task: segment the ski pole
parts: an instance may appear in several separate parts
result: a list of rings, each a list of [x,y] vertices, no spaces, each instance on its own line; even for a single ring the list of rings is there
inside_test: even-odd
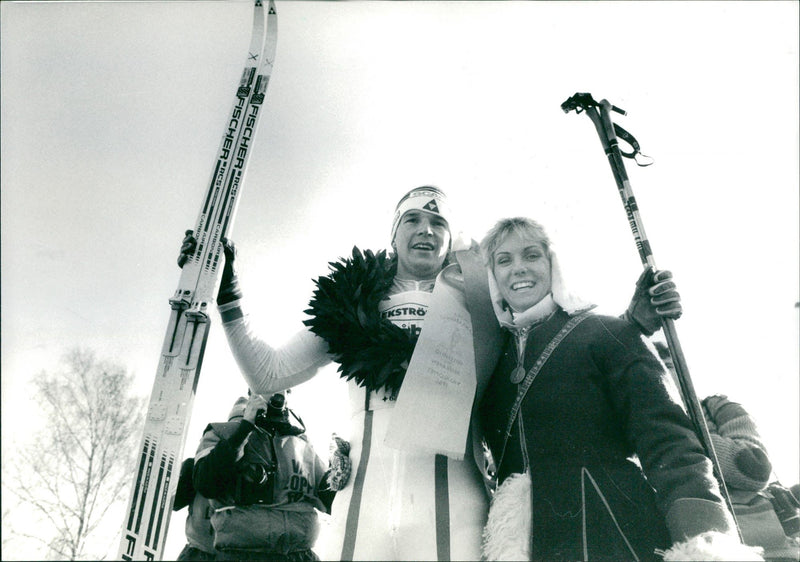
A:
[[[612,110],[625,116],[625,111],[613,105],[604,99],[597,103],[589,93],[577,93],[560,105],[566,114],[573,110],[577,113],[585,112],[596,128],[613,173],[620,194],[642,263],[647,268],[656,269],[655,260],[624,165],[623,156],[636,159],[637,164],[644,166],[649,164],[640,163],[636,157],[640,155],[638,142],[626,131],[612,122],[610,114]],[[661,317],[662,326],[673,361],[682,397],[699,439],[714,469],[724,498],[735,521],[735,516],[732,504],[701,405],[697,397],[675,327],[673,319]],[[633,153],[623,153],[620,149],[617,134],[633,147]],[[741,533],[736,525],[741,540]]]

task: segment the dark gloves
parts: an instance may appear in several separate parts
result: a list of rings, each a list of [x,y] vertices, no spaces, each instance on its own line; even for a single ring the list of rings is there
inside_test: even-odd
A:
[[[655,271],[648,267],[642,273],[637,281],[634,295],[628,308],[622,317],[637,325],[645,335],[650,336],[661,328],[661,318],[678,319],[682,313],[679,294],[675,288],[671,272],[666,270]]]
[[[242,298],[234,263],[236,257],[236,251],[234,243],[226,238],[222,238],[221,242],[223,247],[225,262],[223,269],[222,277],[217,296],[217,306]],[[197,243],[192,230],[186,230],[177,261],[178,265],[182,268],[192,256],[196,249]]]
[[[217,298],[217,305],[219,306],[242,298],[242,294],[235,269],[236,249],[234,243],[230,240],[226,238],[222,238],[222,243],[225,260],[223,271]]]
[[[194,238],[192,230],[186,230],[184,238],[181,246],[179,255],[176,262],[181,269],[193,254],[196,248],[196,239]]]

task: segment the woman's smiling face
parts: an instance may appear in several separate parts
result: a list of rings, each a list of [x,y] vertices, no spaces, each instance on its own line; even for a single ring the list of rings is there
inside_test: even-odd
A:
[[[535,305],[551,291],[551,266],[549,257],[543,243],[534,239],[523,237],[517,232],[512,232],[507,237],[496,249],[492,255],[492,269],[500,291],[502,295],[514,312],[522,312]]]

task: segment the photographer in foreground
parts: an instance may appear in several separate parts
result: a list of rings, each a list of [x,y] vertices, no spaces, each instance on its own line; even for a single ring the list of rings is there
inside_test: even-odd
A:
[[[250,394],[242,421],[209,424],[196,454],[193,478],[195,489],[209,499],[214,512],[211,517],[218,560],[275,560],[296,561],[319,560],[312,550],[319,531],[317,510],[328,511],[335,492],[329,489],[325,466],[306,438],[304,424],[286,405],[285,394],[281,392],[271,396],[268,403],[258,394]]]

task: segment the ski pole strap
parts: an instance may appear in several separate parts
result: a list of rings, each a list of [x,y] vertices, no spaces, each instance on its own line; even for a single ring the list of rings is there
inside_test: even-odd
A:
[[[616,135],[631,146],[632,150],[631,152],[626,152],[620,149],[621,156],[632,159],[641,167],[645,167],[651,165],[654,161],[652,158],[641,153],[638,141],[627,131],[615,123],[613,125]],[[640,157],[647,160],[640,160]]]
[[[532,383],[550,356],[565,337],[579,324],[591,315],[588,310],[575,316],[571,317],[547,345],[519,385],[515,401],[510,411],[503,439],[503,444],[496,468],[499,471],[505,452],[508,441],[511,434],[513,424],[517,417],[521,404],[529,389]],[[528,462],[526,449],[524,452],[525,456],[526,468]],[[524,442],[524,435],[519,436]]]
[[[641,167],[645,167],[650,165],[654,162],[652,158],[641,153],[640,146],[635,137],[617,124],[613,124],[613,129],[617,136],[631,146],[632,150],[629,152],[620,151],[621,155],[627,158],[633,159]],[[597,102],[590,93],[576,93],[561,104],[562,110],[566,113],[574,110],[579,114],[590,109],[601,107],[601,102]],[[626,116],[626,111],[613,105],[608,104],[609,109]]]

